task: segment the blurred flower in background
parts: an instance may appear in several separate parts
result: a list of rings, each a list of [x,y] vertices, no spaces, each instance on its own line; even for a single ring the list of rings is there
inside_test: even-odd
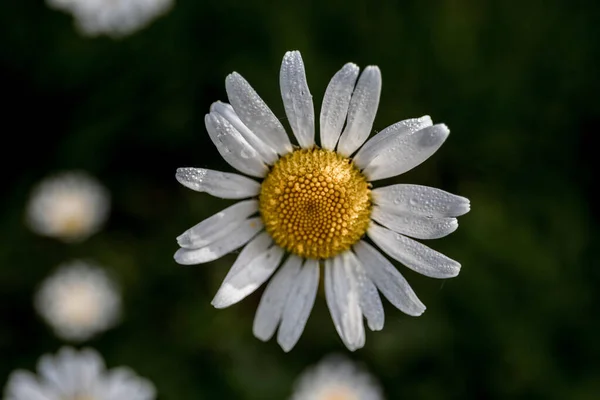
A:
[[[377,250],[362,239],[366,235],[389,256],[421,274],[435,278],[450,278],[458,275],[461,264],[409,238],[434,239],[448,235],[458,229],[457,217],[470,211],[470,200],[433,188],[415,185],[392,185],[371,190],[371,182],[403,174],[422,163],[438,150],[450,133],[445,124],[433,124],[429,116],[401,121],[386,128],[368,140],[379,104],[381,88],[381,74],[378,67],[368,66],[359,77],[359,68],[350,62],[334,75],[325,92],[320,121],[321,148],[315,146],[314,108],[300,52],[285,53],[280,72],[280,85],[285,111],[300,148],[294,148],[280,121],[241,75],[234,73],[226,78],[226,88],[230,104],[214,102],[205,118],[206,129],[222,157],[234,168],[250,176],[264,179],[262,184],[241,175],[196,168],[179,168],[175,177],[186,187],[227,199],[259,198],[240,202],[199,223],[176,238],[181,247],[175,254],[175,260],[183,265],[206,263],[244,246],[212,302],[216,308],[225,308],[240,301],[260,287],[277,269],[286,251],[291,254],[265,290],[254,321],[254,335],[262,340],[270,340],[279,326],[277,341],[285,352],[291,350],[300,338],[313,307],[319,284],[320,264],[324,263],[326,300],[337,332],[348,349],[353,351],[365,345],[364,315],[371,330],[382,330],[385,312],[377,289],[395,306],[410,316],[420,316],[426,309],[399,271]]]
[[[341,356],[335,355],[327,357],[315,366],[311,367],[301,375],[295,384],[293,394],[290,400],[383,400],[383,395],[379,384],[371,375],[364,371],[351,361]]]
[[[118,322],[121,312],[121,296],[116,285],[103,269],[84,261],[77,260],[62,265],[49,277],[42,284],[35,296],[35,306],[38,312],[53,329],[58,336],[64,339],[75,341],[84,341],[95,335],[112,327]]]
[[[38,234],[56,238],[68,242],[82,241],[98,231],[107,218],[110,207],[110,196],[106,188],[90,175],[81,171],[68,171],[47,178],[38,184],[32,191],[26,213],[26,219],[30,228]]]
[[[38,363],[38,376],[26,371],[15,371],[10,375],[5,390],[5,400],[151,400],[155,398],[155,389],[153,384],[146,379],[138,376],[130,369],[126,367],[121,367],[106,371],[103,359],[95,350],[85,349],[78,351],[72,348],[64,347],[55,355],[43,355]]]
[[[71,13],[74,17],[76,26],[83,35],[90,36],[106,35],[116,37],[125,36],[143,28],[154,19],[166,13],[173,4],[173,0],[47,0],[48,6]]]

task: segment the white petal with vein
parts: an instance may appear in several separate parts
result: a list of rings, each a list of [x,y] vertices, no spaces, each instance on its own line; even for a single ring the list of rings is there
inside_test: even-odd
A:
[[[180,247],[191,249],[195,249],[206,246],[228,234],[240,226],[242,221],[258,211],[258,200],[245,200],[237,203],[225,209],[202,221],[177,237],[177,241]]]
[[[470,203],[468,199],[463,197],[452,194],[439,189],[420,185],[398,184],[379,188],[372,190],[372,196],[374,203],[381,207],[385,211],[392,213],[398,213],[407,212],[416,215],[435,218],[446,217],[456,217],[467,213],[470,209]]]
[[[246,244],[243,248],[223,280],[223,283],[227,282],[231,277],[236,275],[241,269],[245,267],[253,260],[260,255],[266,252],[268,248],[272,245],[273,241],[270,235],[265,231],[263,231]]]
[[[260,217],[256,217],[240,222],[238,228],[229,234],[215,241],[204,247],[197,249],[186,249],[182,248],[177,251],[174,256],[176,262],[183,265],[188,265],[199,264],[209,262],[219,258],[226,254],[231,252],[244,245],[258,233],[263,227]]]
[[[284,351],[288,352],[294,347],[303,332],[308,319],[313,307],[318,287],[319,279],[319,265],[317,260],[307,259],[304,264],[301,270],[297,275],[286,302],[282,317],[281,325],[278,332],[277,341]]]
[[[331,80],[326,90],[323,100],[320,117],[320,133],[321,147],[330,150],[334,150],[340,136],[348,113],[348,109],[352,95],[359,72],[359,67],[352,63],[346,63],[344,67],[335,74]]]
[[[184,186],[190,189],[200,192],[205,192],[213,196],[228,199],[241,199],[258,195],[260,191],[260,183],[241,175],[200,168],[178,168],[176,172],[176,179]]]
[[[378,288],[391,304],[405,313],[412,316],[419,316],[425,311],[426,307],[418,298],[406,280],[396,268],[376,249],[364,241],[358,241],[353,248],[369,276]]]
[[[428,115],[419,118],[409,119],[398,122],[386,128],[371,138],[362,146],[353,159],[355,163],[360,169],[364,169],[380,152],[386,148],[391,140],[396,140],[400,138],[414,133],[424,128],[432,125],[432,120]]]
[[[375,66],[368,66],[363,72],[360,77],[353,92],[348,111],[348,116],[346,126],[339,140],[337,151],[341,154],[348,157],[358,149],[363,144],[370,134],[377,111],[380,97],[382,80],[379,68]]]
[[[233,107],[229,104],[218,101],[212,104],[210,110],[212,112],[218,113],[226,119],[259,154],[264,162],[271,165],[276,162],[279,158],[276,151],[262,140],[244,124],[234,111]]]
[[[333,260],[329,259],[325,261],[325,288],[326,300],[337,331],[340,337],[348,349],[353,351],[364,346],[365,340],[364,326],[362,320],[362,312],[360,306],[360,295],[356,278],[351,267],[345,263],[341,256],[336,256]]]
[[[278,266],[284,254],[284,250],[280,247],[275,245],[253,259],[250,263],[239,269],[236,273],[231,275],[222,285],[217,293],[211,303],[216,308],[225,308],[240,301],[253,292],[271,276]]]
[[[458,222],[456,218],[436,218],[425,216],[420,216],[412,214],[408,212],[401,212],[391,213],[378,206],[374,206],[371,214],[371,218],[386,227],[398,233],[404,234],[411,237],[419,239],[435,239],[443,237],[455,231],[458,227]]]
[[[413,270],[421,274],[434,278],[448,278],[457,276],[461,267],[459,263],[436,251],[426,246],[407,237],[375,224],[371,224],[367,232],[368,236],[388,255]]]
[[[265,176],[268,170],[258,153],[242,136],[224,117],[217,113],[213,112],[205,116],[205,124],[210,137],[219,152],[225,161],[238,170],[249,175],[257,177],[261,177]]]
[[[258,307],[256,313],[253,325],[253,332],[255,336],[261,340],[266,341],[270,339],[274,334],[281,320],[286,302],[299,272],[302,263],[302,259],[294,255],[290,256],[269,282],[262,296]]]
[[[367,274],[365,266],[360,261],[351,251],[347,251],[343,255],[345,262],[349,264],[352,268],[357,281],[360,294],[360,305],[362,312],[368,323],[369,328],[373,331],[378,331],[382,329],[384,325],[385,316],[383,306],[378,292],[376,287]]]
[[[292,146],[288,136],[283,126],[279,120],[251,86],[240,74],[235,72],[226,77],[226,89],[229,100],[242,122],[262,140],[276,150],[278,154],[284,155],[292,151]]]
[[[372,159],[363,171],[369,180],[376,180],[383,179],[399,175],[408,171],[425,161],[439,149],[448,136],[450,131],[445,124],[439,124],[425,128],[410,135],[406,135],[396,138],[392,137],[385,141],[386,147],[380,151],[378,155]]]
[[[282,63],[280,73],[280,85],[281,93],[287,117],[294,134],[299,144],[303,148],[308,148],[314,146],[314,109],[312,97],[308,87],[302,57],[298,51],[293,51],[285,53]]]

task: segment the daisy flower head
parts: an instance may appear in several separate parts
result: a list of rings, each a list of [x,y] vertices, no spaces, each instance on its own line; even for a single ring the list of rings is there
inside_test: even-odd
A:
[[[410,316],[418,316],[426,309],[400,273],[379,250],[417,272],[435,278],[450,278],[459,274],[460,264],[410,238],[433,239],[447,235],[458,228],[456,217],[469,211],[469,202],[466,198],[425,186],[402,184],[373,188],[372,182],[404,173],[423,162],[442,145],[450,132],[445,124],[433,124],[429,116],[399,121],[368,139],[378,106],[381,87],[380,69],[370,65],[360,75],[357,65],[348,63],[334,75],[325,92],[320,115],[320,146],[316,146],[314,109],[300,52],[285,53],[280,71],[280,86],[286,115],[299,146],[293,145],[279,120],[242,76],[235,72],[226,77],[226,89],[230,104],[215,102],[205,118],[206,128],[219,153],[230,165],[247,176],[198,168],[179,168],[176,179],[188,188],[226,199],[245,199],[190,228],[177,238],[180,248],[175,254],[175,260],[182,265],[206,263],[243,247],[212,302],[215,307],[223,308],[238,302],[254,291],[273,275],[263,294],[255,317],[253,329],[255,336],[266,341],[278,330],[277,341],[286,352],[295,345],[304,329],[315,300],[322,266],[326,300],[337,332],[349,350],[363,348],[365,341],[364,316],[371,330],[381,330],[385,321],[379,291],[395,306]],[[365,240],[366,235],[375,246]]]
[[[34,305],[40,315],[53,329],[57,336],[67,340],[78,341],[84,341],[112,327],[118,322],[121,311],[121,295],[116,285],[103,269],[87,262],[77,260],[60,266],[57,271],[43,281],[34,298]]]
[[[110,196],[106,188],[90,175],[81,171],[68,171],[51,176],[38,183],[32,190],[26,213],[26,220],[30,228],[35,232],[41,235],[56,238],[66,242],[73,242],[82,241],[98,231],[107,218],[110,207]]]
[[[114,37],[120,37],[128,35],[146,26],[154,19],[166,13],[172,7],[174,0],[46,0],[50,7],[70,13],[74,16],[77,28],[84,36],[93,36],[106,35]]]
[[[357,365],[345,358],[337,355],[327,357],[316,366],[309,369],[300,376],[296,383],[290,400],[383,400],[383,395],[380,386],[371,375],[360,369]]]
[[[155,400],[155,389],[153,384],[146,379],[138,376],[130,369],[126,367],[119,367],[107,371],[102,358],[95,350],[85,349],[78,351],[69,347],[64,347],[55,355],[46,354],[40,358],[37,368],[38,372],[37,376],[30,372],[18,370],[13,372],[9,377],[4,393],[4,400]]]

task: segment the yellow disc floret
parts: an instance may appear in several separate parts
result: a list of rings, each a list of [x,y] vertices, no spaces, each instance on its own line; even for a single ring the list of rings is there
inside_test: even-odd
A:
[[[262,184],[259,201],[261,215],[267,231],[273,238],[277,245],[301,257],[323,259],[332,257],[348,249],[364,235],[369,225],[371,209],[370,190],[367,180],[350,160],[332,151],[316,148],[297,150],[286,155],[277,161]]]

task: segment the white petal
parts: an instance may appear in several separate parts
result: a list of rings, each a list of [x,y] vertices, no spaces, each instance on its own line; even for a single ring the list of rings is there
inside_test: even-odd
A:
[[[235,71],[226,78],[226,89],[230,103],[231,103],[236,113],[244,124],[262,140],[274,149],[281,155],[285,155],[293,150],[290,140],[282,125],[278,119],[245,79]]]
[[[377,288],[368,276],[366,272],[366,268],[352,252],[348,251],[342,255],[346,258],[346,262],[353,268],[353,272],[357,280],[360,296],[360,304],[362,312],[367,320],[369,328],[374,331],[378,331],[382,329],[384,325],[385,316],[383,307]]]
[[[369,237],[385,252],[391,257],[400,262],[409,268],[421,274],[434,278],[450,278],[458,275],[461,267],[459,263],[432,249],[422,244],[376,224],[371,224],[367,232]]]
[[[319,265],[317,260],[308,259],[301,270],[297,275],[286,302],[282,317],[282,321],[278,332],[277,341],[284,351],[288,352],[293,348],[301,336],[313,307],[318,287],[319,279]]]
[[[249,175],[257,177],[263,177],[268,171],[267,167],[261,159],[258,153],[224,117],[217,113],[211,113],[206,115],[205,120],[205,124],[210,137],[219,152],[225,161],[238,170]]]
[[[230,104],[220,102],[216,102],[211,105],[210,111],[217,113],[224,117],[242,136],[247,141],[249,145],[253,147],[267,164],[274,164],[279,158],[275,150],[264,142],[241,121]]]
[[[412,134],[426,127],[432,126],[432,120],[428,115],[419,118],[409,119],[398,122],[386,128],[374,136],[365,143],[357,153],[354,158],[354,162],[360,169],[364,169],[378,154],[388,146],[390,140],[399,139],[402,137]]]
[[[285,53],[282,63],[280,73],[280,85],[281,93],[287,117],[294,134],[299,144],[303,148],[308,148],[314,146],[314,108],[312,98],[307,83],[303,62],[300,54],[297,50]]]
[[[34,375],[29,372],[19,370],[14,372],[9,376],[5,390],[6,400],[54,400],[59,394],[54,391],[44,387],[40,384]]]
[[[249,263],[238,270],[237,273],[232,274],[221,286],[211,303],[216,308],[225,308],[240,301],[253,292],[259,287],[271,276],[278,266],[284,254],[284,250],[280,247],[275,245],[256,257]]]
[[[193,227],[187,230],[178,237],[177,241],[180,247],[191,249],[197,249],[206,246],[227,235],[239,227],[241,221],[258,212],[258,200],[246,200],[237,203],[225,209],[202,221]]]
[[[260,183],[241,175],[199,168],[178,168],[176,174],[176,179],[183,185],[190,189],[200,192],[205,192],[213,196],[228,199],[241,199],[258,195],[260,191]]]
[[[146,379],[138,376],[130,368],[124,367],[117,367],[106,372],[106,376],[103,380],[101,389],[104,395],[100,396],[91,396],[94,400],[99,397],[103,400],[119,400],[123,399],[132,400],[153,400],[156,396],[156,390],[153,384]]]
[[[325,261],[325,288],[326,300],[336,329],[340,337],[348,349],[353,351],[364,346],[365,340],[365,335],[360,306],[360,296],[357,281],[350,266],[346,264],[341,256],[337,256],[333,260],[329,259]]]
[[[383,179],[399,175],[408,171],[425,161],[439,149],[449,135],[449,130],[445,124],[437,124],[430,127],[425,128],[413,134],[385,140],[386,147],[371,161],[363,171],[369,180],[376,180]]]
[[[382,80],[381,79],[381,72],[377,66],[368,66],[361,75],[352,96],[348,111],[348,117],[345,129],[340,138],[337,150],[340,154],[348,157],[358,149],[363,144],[370,134],[377,111],[380,97]]]
[[[381,207],[385,211],[392,213],[402,213],[406,212],[411,214],[433,218],[448,217],[456,217],[467,213],[470,209],[470,204],[469,199],[446,192],[442,190],[425,186],[404,184],[398,184],[372,190],[372,196],[374,203]]]
[[[353,248],[369,276],[378,288],[388,300],[391,304],[405,313],[412,316],[419,316],[425,311],[426,307],[418,298],[406,280],[401,274],[380,252],[364,241],[358,241]]]
[[[209,262],[219,258],[226,254],[231,252],[244,245],[258,233],[263,227],[260,217],[255,217],[244,221],[240,221],[238,228],[229,234],[215,241],[204,247],[197,249],[186,249],[182,248],[177,251],[174,256],[176,262],[183,265],[188,265],[199,264]]]
[[[455,231],[458,227],[458,222],[456,218],[435,218],[423,216],[419,216],[406,212],[401,212],[391,213],[378,206],[374,206],[372,211],[371,218],[386,227],[398,233],[401,233],[414,238],[421,239],[435,239],[443,237]]]
[[[346,119],[351,98],[359,72],[359,67],[352,63],[347,63],[344,67],[335,74],[331,80],[326,90],[321,108],[320,123],[320,133],[321,147],[334,151]]]
[[[223,284],[236,275],[253,260],[262,254],[266,252],[273,242],[269,232],[263,231],[255,237],[247,244],[244,247],[229,270],[223,281]]]
[[[255,336],[261,340],[266,341],[272,337],[276,330],[281,320],[286,301],[299,272],[303,259],[291,254],[285,263],[269,282],[261,298],[255,317],[253,325],[253,332]]]

